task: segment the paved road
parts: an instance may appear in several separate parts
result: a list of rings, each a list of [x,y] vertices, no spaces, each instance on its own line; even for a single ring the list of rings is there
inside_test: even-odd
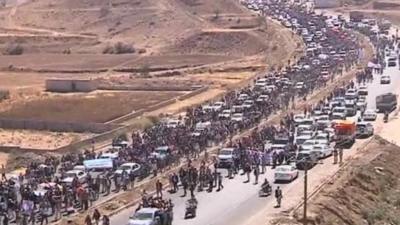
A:
[[[239,225],[248,224],[253,219],[254,215],[260,214],[262,210],[269,212],[268,214],[274,214],[286,209],[274,209],[275,201],[274,197],[258,198],[258,192],[260,185],[253,185],[254,179],[249,183],[242,183],[247,179],[243,176],[236,176],[233,180],[224,179],[224,189],[220,192],[204,193],[196,193],[199,203],[197,218],[184,220],[185,202],[186,198],[179,197],[182,193],[171,195],[167,194],[167,198],[171,198],[175,204],[174,213],[174,225]],[[400,76],[398,76],[399,71],[398,67],[391,67],[384,70],[384,74],[390,75],[392,80],[391,84],[385,85],[380,84],[380,75],[374,75],[374,81],[368,85],[369,94],[367,98],[368,104],[367,108],[375,108],[375,96],[389,92],[396,92],[400,87]],[[289,184],[278,184],[282,188],[285,197],[283,201],[294,205],[301,200],[303,176],[303,172],[301,172],[299,178],[295,181]],[[334,172],[337,168],[332,168],[332,163],[327,163],[317,166],[310,171],[310,176],[314,176],[314,180],[311,182],[310,187],[315,187],[324,180],[329,173],[323,174],[324,170]],[[136,206],[127,209],[111,218],[111,224],[126,224],[133,213]],[[353,148],[346,151],[345,158],[352,156],[356,152],[354,149],[359,147],[368,140],[358,140]],[[273,171],[268,168],[267,173],[260,178],[260,184],[265,177],[269,180],[273,180]],[[278,185],[273,183],[273,189]],[[227,171],[221,170],[225,175]],[[324,160],[329,162],[333,159]],[[380,118],[377,123],[381,123]]]

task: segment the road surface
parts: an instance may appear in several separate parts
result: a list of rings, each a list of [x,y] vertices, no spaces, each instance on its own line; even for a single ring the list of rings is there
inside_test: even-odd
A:
[[[261,183],[266,177],[269,181],[273,181],[273,170],[268,168],[267,173],[261,176],[258,185],[254,185],[254,175],[250,183],[243,183],[247,177],[237,175],[234,179],[230,180],[225,178],[223,183],[224,189],[219,192],[213,191],[212,193],[200,192],[196,192],[196,197],[199,202],[197,218],[184,220],[185,205],[185,201],[188,197],[181,197],[182,191],[172,195],[166,193],[166,197],[172,199],[175,205],[174,210],[174,225],[224,225],[228,224],[233,225],[259,224],[259,222],[266,222],[268,218],[272,218],[275,214],[283,212],[290,209],[298,204],[302,200],[303,192],[303,179],[304,173],[300,172],[299,178],[293,182],[288,184],[273,184],[273,190],[279,185],[282,188],[284,197],[283,202],[283,207],[279,209],[274,208],[275,204],[275,197],[271,197],[262,198],[258,197],[258,191]],[[373,82],[368,84],[367,108],[375,108],[375,96],[389,92],[397,92],[400,88],[399,66],[384,69],[384,73],[391,76],[391,84],[385,85],[380,84],[380,75],[375,74]],[[333,159],[328,157],[323,164],[319,164],[309,172],[309,188],[310,192],[323,182],[328,177],[335,173],[339,167],[331,163]],[[111,224],[126,224],[137,206],[134,206],[123,211],[111,218]],[[368,139],[358,140],[351,150],[345,150],[345,159],[352,157],[357,153],[356,149],[366,143]],[[382,125],[382,117],[378,117],[376,124],[378,126]],[[221,168],[221,172],[226,176],[226,171]]]

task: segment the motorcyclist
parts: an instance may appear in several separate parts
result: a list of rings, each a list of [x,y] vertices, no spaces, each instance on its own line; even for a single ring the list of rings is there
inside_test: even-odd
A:
[[[388,121],[388,117],[389,117],[388,111],[385,111],[384,116],[383,120],[384,118],[384,122],[387,122]]]
[[[271,187],[268,180],[266,179],[268,178],[265,178],[263,184],[261,186],[263,192],[269,192],[271,188]]]

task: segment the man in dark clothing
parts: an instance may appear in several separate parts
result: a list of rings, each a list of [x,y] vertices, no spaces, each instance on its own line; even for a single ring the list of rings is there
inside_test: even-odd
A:
[[[156,182],[156,195],[157,197],[161,197],[162,199],[162,191],[163,185],[158,179]]]
[[[222,181],[223,177],[222,177],[221,173],[218,173],[218,186],[217,191],[219,191],[223,189],[224,187],[222,183]]]
[[[278,186],[276,190],[275,191],[275,197],[277,202],[277,206],[275,207],[280,208],[281,206],[281,201],[283,196],[282,195],[282,191],[279,186]]]

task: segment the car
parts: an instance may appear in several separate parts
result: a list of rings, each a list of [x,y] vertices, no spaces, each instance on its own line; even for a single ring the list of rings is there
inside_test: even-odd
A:
[[[256,100],[256,102],[260,103],[268,101],[269,97],[268,95],[260,95]]]
[[[77,177],[78,182],[82,184],[85,183],[86,183],[87,175],[87,173],[83,171],[79,170],[69,170],[71,171],[67,171],[65,174],[66,177],[62,180],[62,182],[68,185],[71,185],[74,178]]]
[[[247,94],[240,94],[237,99],[239,101],[244,101],[248,99],[249,99],[249,95]]]
[[[252,100],[245,100],[243,104],[243,107],[246,109],[252,108],[254,105],[254,101]]]
[[[171,154],[171,148],[170,150],[169,146],[160,146],[156,148],[151,154],[151,156],[152,156],[157,159],[161,159],[160,160],[164,159]]]
[[[360,98],[357,102],[356,104],[357,110],[364,111],[367,106],[367,102],[365,98]]]
[[[256,88],[260,88],[265,87],[268,83],[267,79],[265,78],[261,78],[257,80],[255,84],[255,86]]]
[[[364,96],[368,95],[368,90],[366,86],[362,86],[358,88],[358,93],[360,96]]]
[[[352,117],[352,116],[356,115],[357,111],[357,106],[355,100],[355,99],[353,100],[346,100],[345,103],[346,112],[346,116]]]
[[[140,164],[136,163],[125,163],[118,167],[118,169],[113,173],[118,176],[122,175],[123,171],[126,171],[128,175],[132,173],[136,176],[138,176],[140,172],[141,167]]]
[[[218,167],[221,168],[229,168],[232,163],[234,163],[235,158],[239,155],[236,154],[238,154],[235,148],[222,148],[219,152],[217,157],[218,159]]]
[[[294,114],[293,120],[295,124],[295,125],[299,125],[305,118],[305,115],[303,114],[296,114],[295,116]]]
[[[308,151],[301,151],[297,154],[296,159],[296,168],[302,170],[307,169],[305,168],[310,169],[316,165],[318,161],[318,155],[316,152]]]
[[[313,146],[318,143],[315,139],[311,139],[306,141],[301,145],[300,144],[300,149],[306,151],[312,150]]]
[[[331,124],[331,122],[328,115],[323,115],[319,116],[316,122],[317,124],[318,129],[323,129],[330,126]]]
[[[135,212],[133,216],[131,216],[129,220],[128,225],[160,225],[161,223],[161,219],[162,215],[161,211],[157,208],[142,208]]]
[[[356,126],[356,136],[359,137],[368,137],[373,135],[374,133],[374,128],[372,124],[367,122],[358,122]]]
[[[345,94],[345,99],[348,100],[354,100],[358,98],[358,93],[356,89],[348,89]]]
[[[335,107],[334,109],[333,107],[332,113],[332,117],[331,119],[335,120],[340,119],[338,120],[346,119],[347,113],[347,111],[345,107]]]
[[[224,110],[220,113],[219,113],[218,117],[222,119],[229,119],[231,116],[232,111],[229,109],[225,110]]]
[[[297,131],[299,132],[306,131],[314,131],[314,129],[313,125],[305,124],[301,124],[297,127]]]
[[[299,172],[295,166],[291,165],[282,165],[276,167],[274,173],[274,178],[275,182],[282,182],[282,181],[286,182],[290,182],[294,180],[298,177],[299,173]]]
[[[392,57],[388,59],[388,67],[395,67],[397,64],[396,60],[397,62],[397,59],[393,57]]]
[[[220,101],[217,101],[219,102],[215,102],[212,106],[212,109],[215,111],[221,111],[225,105],[225,103]]]
[[[365,111],[363,115],[363,120],[366,121],[375,121],[377,117],[377,113],[374,111],[376,110],[369,109],[365,110]]]
[[[317,154],[319,159],[328,157],[332,155],[333,151],[332,147],[328,146],[330,145],[321,144],[318,144],[314,145],[311,151],[311,152],[315,152]]]
[[[303,135],[296,137],[295,144],[298,146],[300,146],[308,140],[311,140],[312,138],[312,136],[310,135]]]
[[[380,81],[381,84],[390,84],[391,83],[391,79],[390,76],[386,75],[382,75]]]
[[[167,121],[166,122],[166,126],[169,128],[174,128],[178,127],[181,123],[181,121],[176,119],[171,119]]]
[[[244,119],[243,113],[234,113],[231,117],[231,121],[238,122],[242,122]]]
[[[304,82],[297,82],[295,88],[297,90],[301,90],[305,87]]]

